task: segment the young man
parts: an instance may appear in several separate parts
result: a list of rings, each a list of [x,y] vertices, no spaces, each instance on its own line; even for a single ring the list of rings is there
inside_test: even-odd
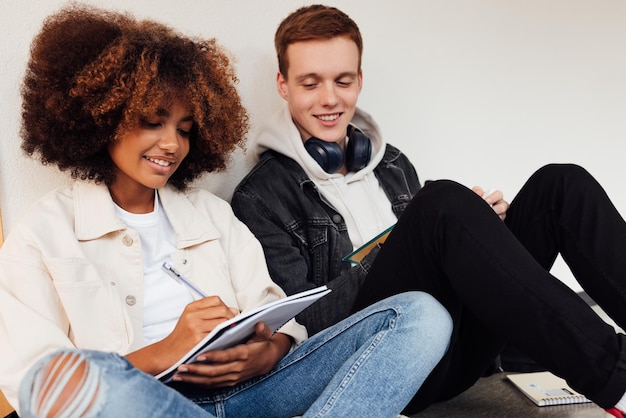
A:
[[[455,325],[449,351],[411,402],[410,412],[420,411],[435,401],[447,399],[470,387],[488,368],[508,341],[604,408],[626,409],[623,397],[626,387],[626,339],[601,320],[583,300],[548,272],[557,254],[561,253],[586,291],[623,328],[626,321],[626,225],[598,183],[584,169],[571,165],[549,165],[534,173],[509,207],[499,191],[484,197],[482,189],[470,190],[452,181],[433,181],[422,188],[413,166],[400,151],[385,142],[372,118],[356,107],[362,84],[361,58],[362,42],[358,27],[348,16],[334,8],[314,4],[295,11],[280,24],[275,37],[279,66],[277,88],[287,105],[257,138],[256,146],[260,161],[236,189],[232,202],[235,212],[262,242],[272,278],[290,294],[325,283],[334,290],[330,296],[298,317],[313,332],[331,325],[348,315],[388,295],[414,289],[430,292],[450,311]],[[383,246],[378,245],[355,266],[341,259],[384,229],[396,224]],[[428,341],[415,341],[420,345],[427,349]]]

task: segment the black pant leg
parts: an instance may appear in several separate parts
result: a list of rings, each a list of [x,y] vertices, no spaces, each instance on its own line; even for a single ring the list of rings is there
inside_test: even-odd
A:
[[[447,216],[446,207],[459,208],[465,205],[463,201],[472,193],[461,186],[449,181],[431,182],[421,190],[406,210],[379,253],[358,296],[354,307],[355,311],[391,295],[410,290],[423,290],[435,296],[449,311],[453,319],[454,327],[448,352],[424,384],[407,410],[412,413],[422,410],[434,402],[451,398],[473,385],[493,362],[504,344],[503,340],[489,329],[468,309],[448,278],[451,273],[445,270],[450,263],[444,261],[442,252],[449,253],[445,247],[448,234],[456,235],[446,230]],[[479,204],[485,216],[499,220],[492,211],[484,210],[487,206],[481,200]]]
[[[592,299],[598,303],[621,328],[626,329],[626,224],[599,183],[584,168],[569,164],[552,164],[542,168],[530,177],[511,204],[505,223],[524,246],[545,269],[550,269],[559,252],[577,280]]]
[[[524,247],[482,199],[466,188],[448,180],[428,184],[415,198],[397,224],[374,263],[355,305],[358,309],[384,297],[407,290],[419,289],[431,293],[447,307],[453,317],[455,329],[448,354],[417,395],[414,404],[418,409],[469,385],[481,375],[480,369],[490,362],[505,341],[509,341],[557,374],[566,378],[571,385],[601,405],[612,406],[626,386],[623,373],[614,374],[620,356],[621,340],[574,292],[547,272]]]

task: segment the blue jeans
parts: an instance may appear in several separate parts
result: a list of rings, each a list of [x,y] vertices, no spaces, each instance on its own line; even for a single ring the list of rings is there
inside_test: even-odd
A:
[[[449,313],[433,298],[424,292],[407,292],[378,302],[308,339],[281,360],[268,374],[252,379],[233,388],[210,390],[195,386],[178,384],[164,385],[151,376],[136,369],[123,357],[113,353],[82,350],[61,350],[78,354],[88,361],[90,374],[83,386],[95,388],[88,396],[78,396],[76,402],[83,400],[88,417],[212,417],[288,417],[299,415],[306,417],[342,417],[347,416],[394,417],[402,411],[447,350],[452,327]],[[20,387],[20,414],[23,418],[39,416],[39,387],[45,367],[57,352],[42,359],[28,372]]]

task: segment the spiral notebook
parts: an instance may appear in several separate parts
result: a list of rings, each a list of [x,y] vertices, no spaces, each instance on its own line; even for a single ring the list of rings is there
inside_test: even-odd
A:
[[[532,372],[530,373],[510,374],[506,376],[516,387],[538,406],[564,405],[569,404],[587,403],[591,401],[581,394],[570,388],[564,380],[549,372]]]

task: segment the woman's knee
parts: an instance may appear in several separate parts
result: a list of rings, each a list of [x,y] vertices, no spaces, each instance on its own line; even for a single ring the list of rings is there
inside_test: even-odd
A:
[[[446,308],[434,297],[430,294],[422,291],[414,291],[415,304],[419,307],[426,317],[432,318],[440,325],[442,329],[451,331],[452,327],[452,319]]]
[[[97,416],[105,390],[100,378],[101,371],[99,366],[90,362],[79,350],[64,350],[48,357],[36,365],[31,374],[29,380],[24,382],[28,387],[20,396],[21,407],[22,411],[29,411],[27,415],[41,417],[50,417],[73,416],[82,417]]]
[[[444,306],[435,298],[428,293],[421,291],[410,291],[399,295],[403,309],[411,319],[417,321],[417,327],[420,328],[418,332],[427,332],[441,343],[447,345],[452,332],[453,324],[451,316]]]

